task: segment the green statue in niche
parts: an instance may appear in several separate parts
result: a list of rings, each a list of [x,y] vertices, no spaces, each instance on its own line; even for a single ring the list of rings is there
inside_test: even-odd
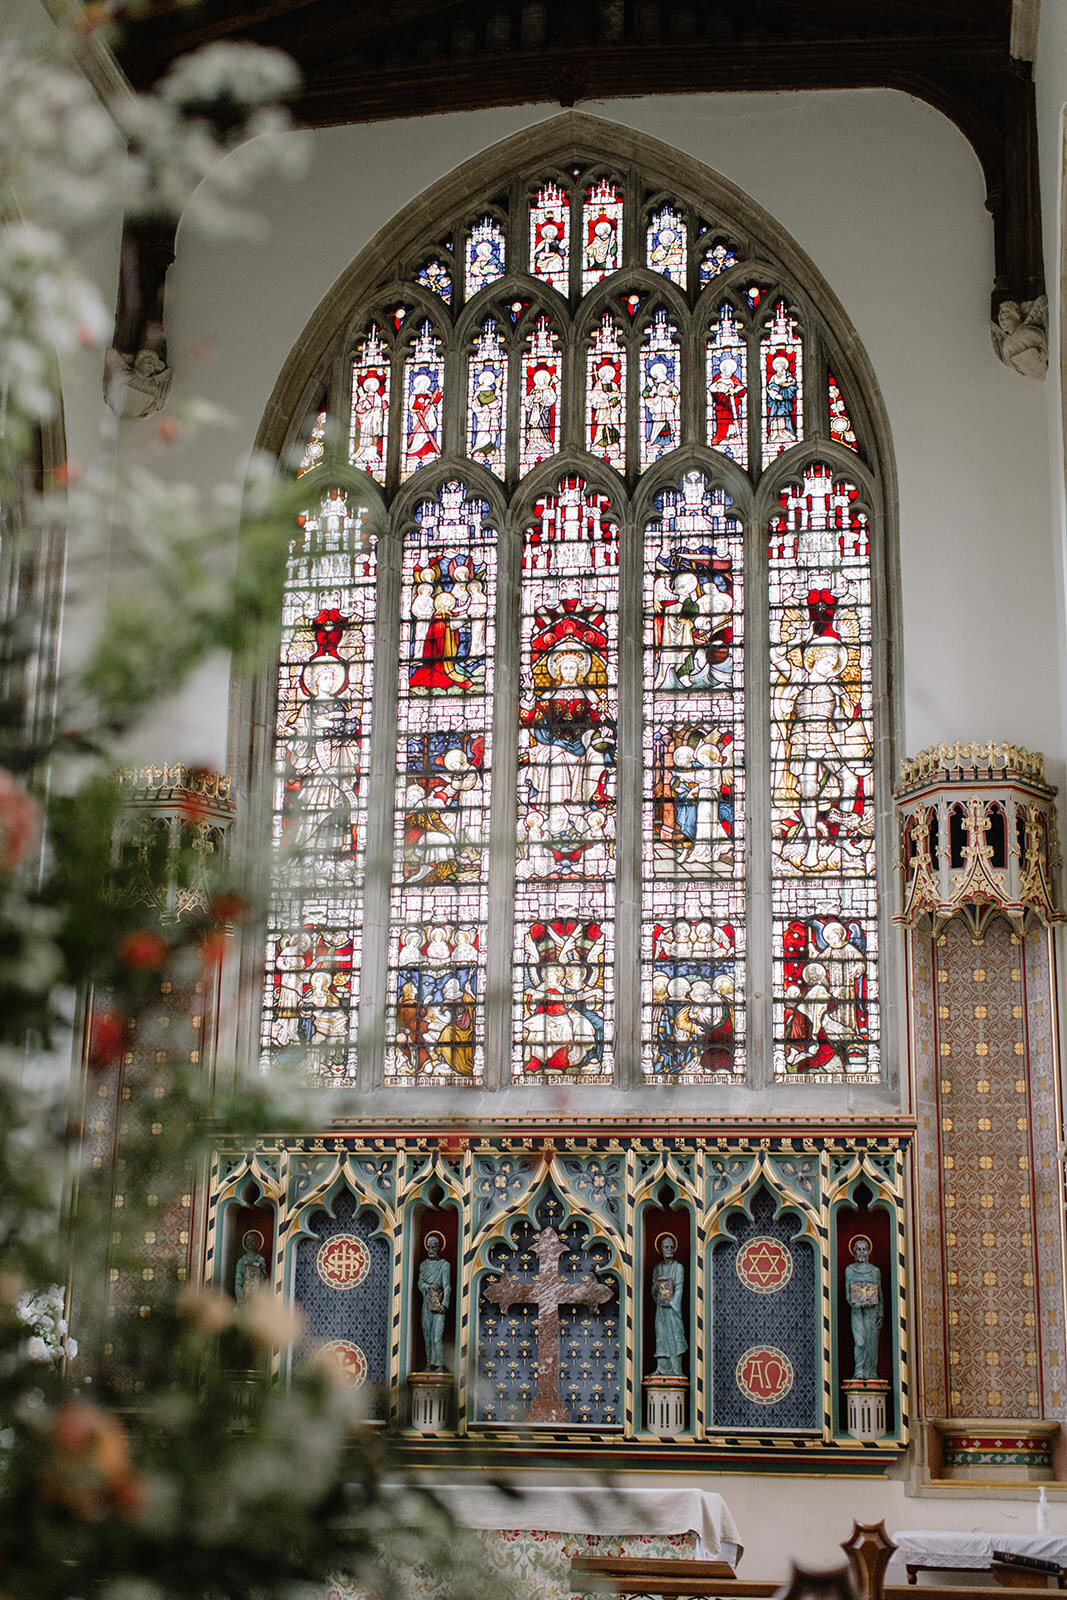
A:
[[[427,1254],[419,1265],[418,1288],[422,1296],[421,1323],[425,1347],[426,1369],[433,1371],[444,1371],[443,1343],[446,1312],[450,1303],[451,1289],[450,1263],[439,1255],[445,1241],[439,1232],[430,1232],[423,1243]]]
[[[871,1241],[863,1234],[854,1237],[852,1244],[853,1261],[845,1269],[846,1298],[851,1309],[851,1323],[854,1348],[854,1379],[877,1378],[879,1335],[883,1320],[883,1306],[880,1270],[870,1261]]]
[[[264,1241],[263,1235],[258,1229],[247,1230],[242,1239],[243,1252],[236,1265],[234,1280],[234,1294],[237,1301],[241,1304],[267,1284],[267,1263],[261,1253]]]
[[[685,1268],[675,1258],[677,1243],[672,1233],[662,1233],[655,1242],[661,1256],[652,1273],[651,1288],[655,1311],[655,1375],[682,1377],[682,1356],[688,1348],[681,1312]]]

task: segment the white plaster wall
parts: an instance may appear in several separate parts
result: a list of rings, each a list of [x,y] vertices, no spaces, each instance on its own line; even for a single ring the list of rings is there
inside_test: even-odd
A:
[[[679,97],[581,105],[581,109],[647,132],[690,153],[747,191],[793,233],[841,298],[873,362],[888,410],[899,472],[904,610],[901,654],[905,715],[900,748],[908,753],[939,739],[1005,737],[1047,752],[1054,780],[1061,775],[1064,746],[1058,667],[1060,602],[1051,557],[1047,387],[1003,369],[992,353],[987,324],[993,243],[978,161],[960,133],[936,111],[902,94],[874,90],[837,93]],[[302,183],[274,185],[259,198],[272,232],[259,246],[215,245],[182,236],[168,289],[168,320],[176,369],[175,400],[196,391],[228,407],[237,426],[178,453],[177,469],[206,479],[229,471],[252,442],[267,397],[289,350],[316,305],[355,254],[400,208],[461,162],[503,137],[556,113],[557,107],[526,107],[317,132],[309,137],[311,165]],[[193,693],[145,735],[143,755],[225,763],[226,696],[202,676]]]

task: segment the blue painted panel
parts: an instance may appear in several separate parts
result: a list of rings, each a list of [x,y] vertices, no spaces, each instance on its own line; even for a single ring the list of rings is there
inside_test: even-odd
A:
[[[368,1410],[371,1416],[385,1416],[387,1408],[382,1395],[388,1377],[389,1311],[391,1290],[390,1251],[386,1239],[371,1237],[379,1225],[376,1216],[366,1208],[358,1212],[354,1198],[346,1193],[337,1198],[332,1219],[324,1210],[314,1213],[310,1221],[313,1237],[298,1240],[294,1282],[296,1298],[307,1316],[307,1329],[300,1352],[307,1356],[329,1341],[344,1341],[357,1346],[366,1361],[366,1383],[377,1393]],[[315,1262],[324,1241],[342,1233],[353,1235],[365,1245],[369,1259],[366,1274],[354,1288],[335,1289],[322,1280]]]

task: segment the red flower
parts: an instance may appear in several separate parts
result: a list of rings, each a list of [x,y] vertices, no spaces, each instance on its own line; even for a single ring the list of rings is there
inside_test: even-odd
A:
[[[55,1413],[48,1433],[52,1454],[40,1477],[43,1498],[59,1505],[85,1520],[99,1520],[114,1510],[130,1521],[139,1514],[145,1503],[145,1484],[130,1466],[127,1436],[122,1422],[114,1414],[86,1401],[70,1401]]]
[[[17,866],[37,838],[39,825],[39,809],[37,803],[7,769],[0,768],[0,871],[10,871]]]
[[[90,1024],[86,1054],[87,1064],[91,1070],[97,1070],[110,1065],[118,1059],[124,1049],[126,1029],[126,1018],[120,1013],[109,1009],[93,1012]]]

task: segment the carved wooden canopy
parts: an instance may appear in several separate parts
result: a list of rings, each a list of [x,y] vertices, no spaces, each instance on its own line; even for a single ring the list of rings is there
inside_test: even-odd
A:
[[[314,127],[532,102],[571,105],[590,98],[666,93],[889,87],[916,96],[951,117],[973,145],[984,170],[995,235],[994,315],[1002,300],[1031,301],[1043,292],[1032,55],[1038,0],[791,0],[268,0],[218,0],[190,7],[187,0],[158,0],[125,25],[116,54],[134,86],[145,87],[162,74],[174,56],[214,40],[241,36],[284,49],[300,64],[304,86],[294,108],[300,121]]]

